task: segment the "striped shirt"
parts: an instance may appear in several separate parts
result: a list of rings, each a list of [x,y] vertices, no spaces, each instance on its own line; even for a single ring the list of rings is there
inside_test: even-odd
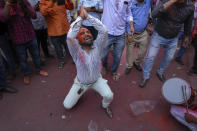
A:
[[[106,42],[107,38],[107,31],[104,25],[99,20],[95,18],[90,15],[89,14],[86,20],[88,20],[97,31],[98,29],[98,34],[97,38],[93,43],[93,45],[89,53],[87,53],[85,49],[82,48],[79,44],[77,38],[76,40],[76,36],[82,24],[83,19],[79,16],[72,24],[67,36],[67,42],[69,50],[74,62],[75,62],[77,70],[77,79],[83,84],[90,84],[96,82],[100,75],[101,59],[101,53],[104,46]]]

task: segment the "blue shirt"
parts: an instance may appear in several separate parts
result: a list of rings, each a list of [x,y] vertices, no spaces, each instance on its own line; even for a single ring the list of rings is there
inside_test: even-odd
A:
[[[144,30],[147,26],[149,15],[149,11],[153,0],[144,0],[144,1],[141,6],[137,1],[138,0],[134,0],[132,3],[131,7],[131,11],[133,15],[133,19],[134,27],[135,32],[140,32]],[[130,34],[130,26],[127,22],[126,27],[127,34]]]
[[[116,36],[121,35],[125,33],[125,30],[126,22],[130,22],[134,20],[133,19],[132,14],[130,9],[131,7],[131,0],[102,0],[103,2],[103,8],[102,23],[106,26],[108,33],[108,34]]]
[[[98,10],[102,10],[103,8],[103,6],[101,0],[79,0],[78,7],[78,11],[80,7],[81,6],[85,8],[90,7],[94,7]],[[87,13],[94,17],[100,20],[101,20],[101,13],[93,12],[89,12]],[[81,23],[84,25],[88,26],[92,26],[92,24],[87,20],[85,20]]]

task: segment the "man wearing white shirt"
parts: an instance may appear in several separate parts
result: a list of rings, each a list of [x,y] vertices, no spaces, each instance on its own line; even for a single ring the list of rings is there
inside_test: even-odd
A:
[[[107,61],[110,49],[110,48],[113,44],[113,55],[114,59],[113,60],[113,64],[111,70],[112,75],[114,80],[118,80],[119,76],[118,76],[117,72],[122,54],[123,51],[125,46],[125,38],[124,34],[125,32],[126,22],[130,23],[130,31],[132,36],[134,32],[133,23],[133,18],[130,8],[131,10],[131,0],[103,0],[103,11],[102,22],[106,27],[108,31],[108,40],[106,45],[105,46],[103,51],[102,64],[103,65],[102,74],[105,75],[107,71],[108,62]]]
[[[107,31],[104,25],[97,19],[87,14],[86,10],[82,7],[80,7],[80,15],[72,24],[67,36],[67,42],[70,53],[76,66],[77,71],[77,75],[74,81],[73,85],[65,99],[63,103],[65,108],[67,109],[71,109],[77,102],[80,98],[88,89],[92,89],[98,92],[103,98],[102,102],[102,106],[109,117],[112,118],[112,112],[110,108],[110,103],[112,102],[113,98],[113,94],[110,88],[107,83],[107,80],[103,79],[100,73],[100,68],[101,56],[103,48],[106,43],[107,37]],[[98,29],[98,35],[96,39],[97,40],[94,40],[92,35],[88,29],[83,27],[82,28],[82,24],[83,20],[87,20],[93,25],[97,31]]]

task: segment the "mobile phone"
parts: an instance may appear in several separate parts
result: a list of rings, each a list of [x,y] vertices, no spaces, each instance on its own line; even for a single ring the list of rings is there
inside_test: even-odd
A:
[[[57,4],[60,5],[64,5],[66,0],[57,0]]]

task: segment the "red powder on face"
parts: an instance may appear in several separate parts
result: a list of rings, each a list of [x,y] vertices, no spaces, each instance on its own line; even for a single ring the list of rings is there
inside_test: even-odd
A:
[[[85,28],[80,28],[80,29],[78,33],[76,38],[78,39],[79,43],[84,43],[85,41],[85,37],[88,36],[92,39],[93,39],[93,37],[89,30]]]

